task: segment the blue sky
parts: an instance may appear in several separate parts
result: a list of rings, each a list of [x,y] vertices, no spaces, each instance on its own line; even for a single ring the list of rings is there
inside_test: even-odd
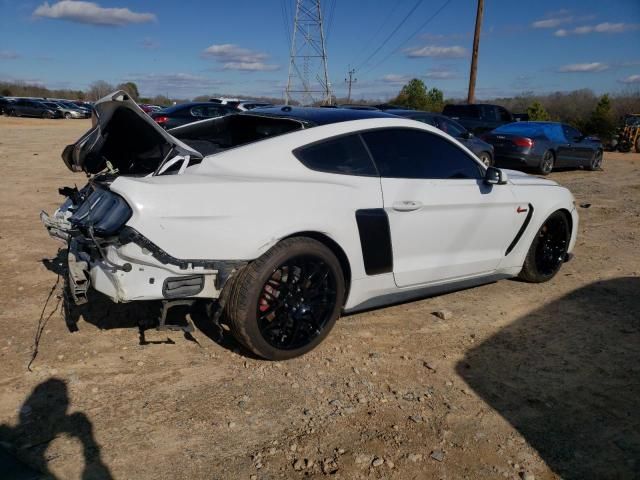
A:
[[[181,98],[214,93],[282,96],[287,79],[289,47],[283,12],[292,17],[296,0],[226,0],[206,1],[98,0],[94,2],[26,0],[0,0],[0,80],[21,80],[58,88],[86,88],[94,79],[116,83],[133,79],[144,95],[165,94]],[[590,88],[597,92],[640,91],[640,0],[539,0],[535,2],[508,0],[486,0],[480,50],[477,89],[478,98],[514,95],[525,91],[542,92]],[[345,77],[349,66],[357,68],[353,97],[384,98],[395,95],[404,82],[413,77],[423,78],[428,87],[439,87],[447,97],[465,97],[475,15],[475,0],[323,0],[330,80],[337,96],[346,95]],[[440,12],[422,28],[419,27],[442,6]]]

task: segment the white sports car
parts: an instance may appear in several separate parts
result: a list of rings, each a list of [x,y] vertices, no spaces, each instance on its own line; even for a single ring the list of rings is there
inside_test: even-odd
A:
[[[167,132],[157,126],[124,92],[116,92],[95,104],[94,126],[79,141],[66,148],[62,156],[68,168],[92,175],[84,189],[60,189],[68,197],[54,215],[40,215],[50,234],[68,243],[68,295],[77,303],[86,302],[89,286],[118,302],[164,300],[161,327],[168,307],[202,298],[217,305],[213,319],[227,325],[238,340],[254,353],[269,360],[291,358],[311,350],[327,336],[340,314],[518,276],[533,283],[551,279],[569,257],[576,240],[578,217],[571,192],[550,180],[485,166],[467,149],[444,132],[425,124],[376,111],[319,108],[271,107],[196,122]]]

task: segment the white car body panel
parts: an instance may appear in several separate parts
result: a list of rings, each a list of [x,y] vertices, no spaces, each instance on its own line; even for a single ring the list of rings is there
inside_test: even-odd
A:
[[[345,255],[351,275],[344,310],[354,310],[377,304],[409,298],[423,292],[439,292],[461,285],[470,285],[518,275],[534,236],[546,218],[556,210],[563,209],[571,213],[572,229],[569,253],[575,245],[578,219],[571,193],[554,182],[507,170],[509,180],[503,185],[489,185],[477,180],[409,180],[324,173],[307,168],[292,154],[296,148],[338,135],[376,128],[401,127],[424,130],[452,141],[481,165],[468,149],[439,129],[423,123],[401,118],[377,118],[341,122],[296,131],[216,153],[174,175],[119,176],[110,185],[110,190],[124,198],[133,213],[126,224],[175,259],[238,261],[248,262],[259,257],[284,238],[309,233],[330,239]],[[159,262],[139,246],[124,245],[107,248],[108,259],[114,263],[130,262],[134,270],[111,272],[103,261],[93,261],[90,272],[93,286],[117,301],[162,298],[162,280],[173,276],[203,273],[206,287],[196,297],[217,299],[221,290],[215,286],[217,271],[190,266],[184,270]],[[363,209],[384,209],[388,216],[393,250],[393,272],[367,276],[355,211]],[[506,250],[524,223],[531,204],[533,209],[529,224],[514,248],[506,255]],[[191,147],[176,139],[182,153],[198,155]],[[102,108],[105,116],[113,112],[108,108]],[[163,138],[172,138],[170,134],[162,131]],[[420,202],[414,209],[410,202]]]

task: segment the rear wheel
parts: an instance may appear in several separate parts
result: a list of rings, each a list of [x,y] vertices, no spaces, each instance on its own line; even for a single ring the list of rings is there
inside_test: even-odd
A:
[[[601,151],[596,151],[590,161],[588,167],[587,165],[587,169],[591,171],[600,170],[602,166],[603,156],[603,152]]]
[[[72,117],[71,113],[67,112],[65,113],[64,114],[64,118],[67,119],[71,119]]]
[[[225,310],[225,317],[236,339],[258,356],[271,360],[281,360],[299,356],[315,348],[329,333],[340,314],[344,299],[345,287],[343,273],[339,262],[331,250],[318,241],[303,237],[294,237],[280,242],[259,258],[242,269],[232,281],[230,294]]]
[[[537,233],[531,245],[524,262],[523,268],[519,275],[520,278],[526,281],[534,283],[539,283],[548,281],[556,275],[565,260],[571,234],[569,222],[565,214],[560,211],[556,211],[547,218]]]
[[[41,116],[44,119],[51,119],[52,117],[51,113],[49,112],[43,112]]]
[[[635,145],[635,149],[637,153],[640,153],[640,132],[637,137]]]
[[[543,156],[540,162],[538,169],[539,173],[543,175],[547,175],[551,173],[553,169],[555,162],[555,157],[553,151],[546,151]]]
[[[480,161],[487,167],[489,167],[493,165],[493,161],[490,153],[486,152],[480,152],[479,156]]]

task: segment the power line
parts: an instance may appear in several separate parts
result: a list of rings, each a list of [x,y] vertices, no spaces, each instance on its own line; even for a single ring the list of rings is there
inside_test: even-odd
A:
[[[356,67],[356,70],[358,70],[363,66],[378,53],[403,25],[423,1],[424,0],[418,0],[408,13],[394,29],[385,39],[382,43],[366,60]]]
[[[396,0],[392,8],[389,13],[385,15],[383,21],[373,35],[364,43],[363,48],[359,50],[351,64],[356,64],[355,60],[361,57],[361,56],[378,36],[382,32],[383,28],[389,21],[392,17],[402,0]]]
[[[328,13],[327,24],[326,42],[328,42],[330,35],[331,35],[334,17],[334,13],[337,0],[333,0],[328,9],[329,15]]]
[[[393,50],[388,54],[381,60],[370,68],[366,70],[363,74],[366,74],[370,72],[386,61],[391,56],[396,53],[418,33],[440,13],[452,0],[446,0],[441,7],[437,9],[434,13],[409,36]]]

